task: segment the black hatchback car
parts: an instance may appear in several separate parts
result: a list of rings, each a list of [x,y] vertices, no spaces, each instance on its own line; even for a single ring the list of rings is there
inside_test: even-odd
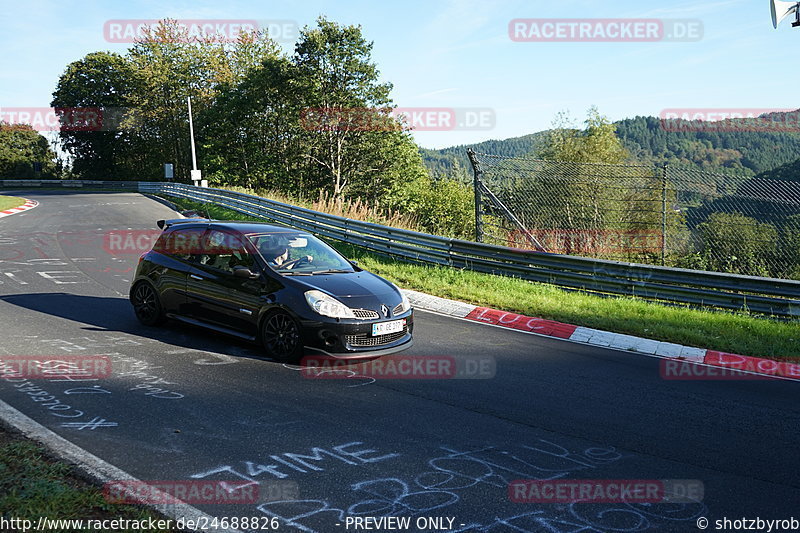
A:
[[[260,341],[270,356],[279,361],[297,361],[306,354],[342,358],[376,357],[406,349],[412,345],[413,312],[408,300],[394,284],[357,266],[343,257],[335,250],[309,233],[287,227],[253,222],[226,222],[201,219],[177,219],[157,222],[163,231],[151,250],[141,256],[130,290],[130,299],[137,317],[144,325],[157,325],[168,317],[253,341]]]

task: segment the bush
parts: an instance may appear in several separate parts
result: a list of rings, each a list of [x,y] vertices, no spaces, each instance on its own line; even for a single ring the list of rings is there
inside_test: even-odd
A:
[[[755,219],[736,213],[713,213],[699,227],[700,249],[699,254],[704,260],[705,266],[709,270],[759,276],[768,276],[773,275],[778,243],[778,232],[774,225],[759,222]]]
[[[474,216],[474,193],[471,186],[451,179],[443,179],[433,180],[425,175],[412,181],[399,184],[394,190],[385,197],[385,207],[399,211],[414,218],[424,231],[432,234],[473,240],[475,231]]]

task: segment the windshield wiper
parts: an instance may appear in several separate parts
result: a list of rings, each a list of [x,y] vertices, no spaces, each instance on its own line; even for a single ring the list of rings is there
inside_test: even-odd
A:
[[[325,270],[313,271],[312,274],[320,274],[339,273],[349,273],[354,272],[353,270],[341,269],[327,269]]]
[[[314,273],[308,272],[304,272],[288,270],[283,270],[285,271],[277,271],[281,274],[287,276],[309,276],[313,274]]]

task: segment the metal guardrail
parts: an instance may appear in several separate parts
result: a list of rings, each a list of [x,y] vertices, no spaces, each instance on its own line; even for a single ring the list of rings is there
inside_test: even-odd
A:
[[[124,181],[79,180],[53,180],[31,179],[26,178],[24,179],[0,179],[0,187],[20,189],[23,188],[60,188],[69,189],[90,188],[94,189],[137,190],[140,182]]]
[[[791,318],[800,317],[800,281],[766,278],[638,264],[545,253],[448,238],[331,215],[243,193],[171,183],[151,182],[83,182],[83,187],[130,188],[153,194],[162,194],[222,206],[248,215],[271,220],[374,251],[400,257],[418,263],[441,265],[481,272],[511,276],[533,281],[548,283],[567,288],[605,294],[624,295],[688,305],[704,305],[733,310],[748,310],[758,313]],[[30,180],[0,180],[0,186],[29,187]],[[36,180],[42,187],[59,186],[59,180]],[[61,186],[74,188],[76,182],[62,181]]]

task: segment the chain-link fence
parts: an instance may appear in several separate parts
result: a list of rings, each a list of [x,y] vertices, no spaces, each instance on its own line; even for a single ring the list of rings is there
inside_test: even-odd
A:
[[[729,175],[676,166],[620,165],[547,161],[520,157],[507,157],[469,152],[475,171],[477,241],[555,253],[770,277],[800,279],[800,182],[758,179],[741,175]]]

